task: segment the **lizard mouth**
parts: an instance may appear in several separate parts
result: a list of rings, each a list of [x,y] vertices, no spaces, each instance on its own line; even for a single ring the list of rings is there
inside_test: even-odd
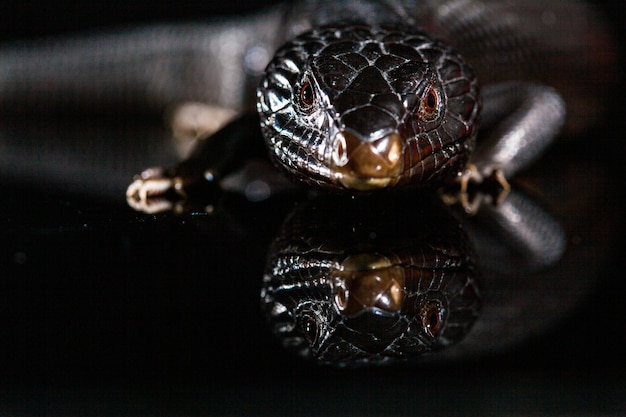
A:
[[[337,179],[345,188],[364,191],[388,187],[396,183],[399,176],[403,171],[403,156],[404,146],[401,136],[395,132],[386,135],[372,141],[364,141],[348,131],[340,131],[335,138],[332,159],[332,167],[337,175]]]

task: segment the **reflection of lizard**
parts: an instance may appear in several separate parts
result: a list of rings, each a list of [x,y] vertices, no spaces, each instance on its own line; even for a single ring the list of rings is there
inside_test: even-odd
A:
[[[453,357],[461,352],[466,357],[500,349],[510,341],[511,335],[521,340],[535,324],[511,304],[508,313],[499,312],[500,319],[514,315],[516,331],[510,328],[500,334],[466,343],[465,337],[472,334],[474,322],[484,332],[502,300],[494,300],[494,294],[504,293],[517,280],[518,293],[508,296],[510,300],[532,292],[563,303],[558,307],[565,308],[581,298],[584,291],[568,298],[562,278],[553,276],[540,285],[534,285],[534,275],[544,272],[561,259],[565,251],[566,237],[563,229],[553,216],[528,195],[513,188],[511,195],[500,206],[482,205],[475,217],[454,212],[428,193],[408,193],[362,198],[343,198],[325,195],[299,202],[286,218],[270,248],[261,291],[261,303],[271,330],[282,343],[285,349],[322,364],[341,366],[377,365],[425,358],[423,354],[437,352],[430,360],[446,355]],[[536,317],[539,310],[550,311],[548,306],[537,305],[530,315]],[[557,317],[553,311],[543,317],[547,323]],[[554,294],[556,281],[563,287],[559,294]]]

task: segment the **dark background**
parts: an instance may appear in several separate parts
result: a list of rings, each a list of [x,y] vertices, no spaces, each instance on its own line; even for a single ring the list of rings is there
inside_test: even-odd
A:
[[[190,1],[186,2],[172,1],[121,1],[117,0],[104,3],[98,2],[61,1],[57,2],[23,2],[5,1],[0,4],[0,33],[3,39],[27,38],[65,33],[78,30],[162,22],[200,21],[214,15],[238,15],[244,13],[249,13],[266,5],[278,4],[279,0],[268,0],[206,1]]]
[[[283,354],[256,311],[260,281],[249,282],[249,277],[260,276],[265,262],[265,248],[291,201],[250,205],[234,196],[223,203],[225,214],[214,216],[142,216],[132,211],[119,199],[93,197],[73,190],[0,182],[1,241],[0,300],[0,415],[149,415],[153,414],[230,415],[498,415],[517,413],[528,415],[619,415],[626,410],[626,366],[623,356],[626,347],[625,304],[626,285],[623,272],[624,222],[614,224],[607,238],[614,243],[608,262],[598,268],[603,277],[572,315],[547,334],[541,335],[507,353],[478,360],[447,364],[350,371],[320,368]],[[260,2],[149,2],[129,1],[98,3],[0,3],[0,39],[22,39],[118,25],[200,19],[215,14],[236,14]],[[616,168],[614,199],[589,203],[600,219],[604,207],[623,200],[623,169]],[[624,5],[611,2],[601,5],[617,29],[625,22]],[[623,143],[617,143],[605,154],[599,153],[609,166],[622,167]]]

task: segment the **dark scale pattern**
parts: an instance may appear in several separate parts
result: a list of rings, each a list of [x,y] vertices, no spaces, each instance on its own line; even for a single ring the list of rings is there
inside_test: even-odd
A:
[[[442,181],[458,173],[464,166],[474,146],[479,108],[478,85],[472,70],[454,50],[422,33],[395,28],[372,28],[360,25],[323,27],[303,34],[284,46],[269,65],[259,91],[259,108],[264,136],[277,165],[285,169],[295,178],[308,183],[328,188],[342,189],[333,160],[335,134],[347,131],[363,142],[372,142],[384,135],[398,133],[403,141],[403,170],[389,184],[425,185]],[[436,114],[429,121],[419,117],[419,108],[422,98],[431,86],[438,91]],[[314,91],[314,106],[304,106],[299,96],[303,83],[310,83]]]
[[[422,353],[445,348],[461,340],[467,333],[477,318],[481,303],[477,273],[467,237],[452,215],[437,205],[429,205],[417,196],[410,204],[395,204],[387,199],[368,200],[369,205],[363,205],[362,201],[324,196],[299,206],[285,221],[271,247],[264,277],[261,304],[274,333],[288,350],[322,363],[340,366],[354,366],[385,363],[412,358]],[[366,259],[385,259],[402,284],[403,300],[398,310],[392,312],[376,307],[362,307],[348,314],[338,308],[337,298],[349,263],[346,259],[364,254]],[[429,305],[435,306],[440,318],[439,331],[432,335],[425,330],[422,312]],[[339,208],[333,222],[326,222],[327,207]],[[385,269],[379,268],[377,277],[386,278]]]

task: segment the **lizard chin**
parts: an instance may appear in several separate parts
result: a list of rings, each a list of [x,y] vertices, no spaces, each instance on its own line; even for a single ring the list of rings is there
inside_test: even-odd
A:
[[[362,191],[368,191],[390,187],[397,182],[397,178],[391,177],[381,178],[361,177],[350,175],[342,175],[337,179],[341,185],[347,189]]]

